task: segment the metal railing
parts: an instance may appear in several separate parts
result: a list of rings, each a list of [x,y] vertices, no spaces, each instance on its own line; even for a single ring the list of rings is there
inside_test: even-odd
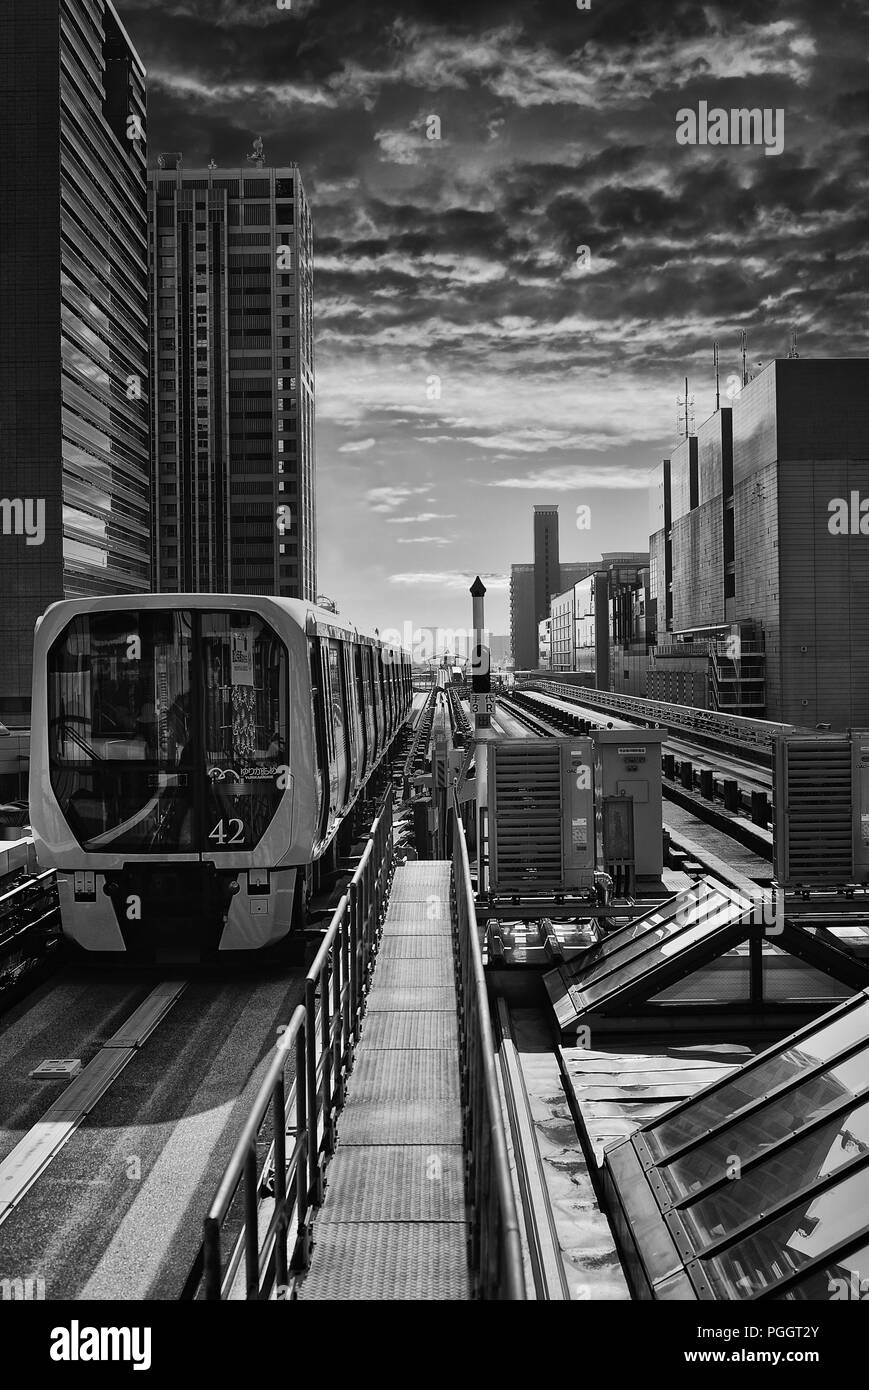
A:
[[[467,1201],[469,1213],[469,1266],[473,1299],[526,1300],[519,1220],[512,1184],[502,1109],[495,1067],[495,1055],[468,855],[460,807],[454,792],[452,802],[452,872],[451,895],[458,1004]]]
[[[705,709],[610,692],[594,691],[577,691],[576,687],[553,681],[540,681],[531,687],[533,691],[549,694],[594,708],[609,710],[617,714],[634,715],[649,722],[655,721],[674,730],[682,729],[708,733],[730,741],[771,751],[776,734],[800,731],[797,726]]]
[[[362,858],[338,906],[305,982],[305,1002],[296,1008],[265,1075],[252,1110],[204,1220],[202,1263],[205,1300],[221,1300],[232,1290],[243,1260],[245,1298],[267,1300],[274,1286],[286,1286],[291,1273],[301,1272],[310,1265],[312,1210],[323,1202],[325,1166],[335,1150],[337,1117],[344,1104],[346,1077],[352,1066],[394,865],[391,788],[372,826]],[[223,1229],[242,1187],[241,1230],[224,1270],[222,1247]],[[261,1166],[258,1155],[263,1125],[271,1113],[273,1129],[272,1147]],[[296,1069],[288,1096],[286,1068],[294,1056]],[[261,1208],[262,1199],[273,1199],[273,1209],[267,1223]],[[296,1228],[292,1251],[289,1246],[292,1223]]]

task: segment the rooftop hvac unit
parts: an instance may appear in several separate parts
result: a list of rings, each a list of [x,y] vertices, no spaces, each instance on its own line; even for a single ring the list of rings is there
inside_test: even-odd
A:
[[[488,742],[489,888],[494,895],[525,895],[591,888],[594,884],[595,848],[594,788],[593,777],[594,755],[592,739],[579,737],[502,740]]]
[[[776,739],[774,795],[775,809],[775,881],[783,888],[830,888],[869,881],[869,731],[852,731],[840,734],[782,735]]]

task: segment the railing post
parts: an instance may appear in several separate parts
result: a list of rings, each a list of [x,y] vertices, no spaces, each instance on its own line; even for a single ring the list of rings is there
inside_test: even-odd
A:
[[[323,1198],[323,1190],[319,1159],[317,1133],[317,1044],[316,989],[315,982],[310,976],[306,979],[305,994],[306,1019],[305,1026],[306,1047],[305,1052],[306,1093],[308,1110],[314,1113],[312,1133],[309,1137],[307,1158],[308,1178],[308,1200],[315,1205],[321,1205]]]
[[[244,1179],[244,1202],[245,1222],[244,1239],[245,1251],[246,1295],[247,1299],[258,1299],[260,1290],[259,1271],[259,1251],[257,1215],[258,1207],[258,1185],[256,1155],[256,1146],[253,1142],[248,1149],[245,1160]]]
[[[282,1213],[276,1236],[275,1269],[275,1281],[280,1286],[286,1285],[288,1278],[287,1255],[288,1225],[286,1218],[286,1136],[285,1089],[283,1073],[277,1081],[273,1098],[274,1164],[274,1194],[276,1211]]]
[[[359,882],[355,879],[350,883],[349,894],[350,934],[350,993],[352,1006],[353,1032],[352,1042],[354,1050],[361,1031],[362,1005],[362,992],[360,984],[360,957],[359,906]]]
[[[222,1272],[221,1267],[221,1235],[219,1219],[209,1216],[204,1220],[203,1257],[204,1296],[207,1301],[219,1301],[221,1297]]]
[[[297,1232],[292,1263],[293,1271],[306,1270],[310,1264],[311,1244],[311,1232],[308,1218],[309,1198],[314,1185],[310,1177],[310,1155],[317,1152],[317,1113],[315,1092],[311,1093],[308,1068],[308,1042],[310,1031],[307,1017],[297,1036],[296,1043],[296,1136],[302,1143],[296,1174]]]

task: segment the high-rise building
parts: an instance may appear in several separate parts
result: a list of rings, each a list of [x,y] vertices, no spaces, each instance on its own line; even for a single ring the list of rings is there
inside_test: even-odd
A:
[[[537,625],[549,616],[549,607],[552,596],[560,591],[561,583],[559,548],[558,506],[536,505],[534,509],[534,587],[535,621]]]
[[[0,576],[0,720],[19,725],[29,720],[33,630],[36,618],[52,602],[62,598],[148,590],[150,586],[149,527],[146,143],[145,70],[111,0],[3,0],[0,10],[0,334]]]
[[[162,156],[149,175],[153,389],[152,464],[155,521],[152,558],[155,590],[268,594],[315,600],[316,586],[313,321],[313,240],[310,210],[297,167],[264,168],[258,151],[247,168],[183,168],[181,156]]]
[[[655,479],[651,587],[658,611],[658,644],[706,659],[710,705],[810,727],[822,722],[841,728],[869,726],[869,627],[865,617],[869,583],[869,359],[790,359],[774,361],[675,450]],[[679,698],[659,680],[652,692],[660,698]]]
[[[539,653],[538,646],[538,627],[535,620],[534,597],[534,564],[513,564],[511,568],[510,591],[511,635],[511,647],[515,670],[536,670]]]

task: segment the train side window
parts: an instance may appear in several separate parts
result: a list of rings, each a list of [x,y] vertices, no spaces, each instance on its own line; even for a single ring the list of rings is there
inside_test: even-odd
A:
[[[310,647],[310,662],[315,732],[315,740],[317,771],[318,780],[322,781],[325,760],[324,731],[326,726],[322,671],[322,663],[319,659],[319,642],[311,642]]]
[[[335,753],[334,727],[333,720],[329,715],[333,708],[334,701],[329,660],[325,644],[320,642],[320,655],[322,698],[322,704],[325,720],[328,759],[331,763],[334,759]]]

